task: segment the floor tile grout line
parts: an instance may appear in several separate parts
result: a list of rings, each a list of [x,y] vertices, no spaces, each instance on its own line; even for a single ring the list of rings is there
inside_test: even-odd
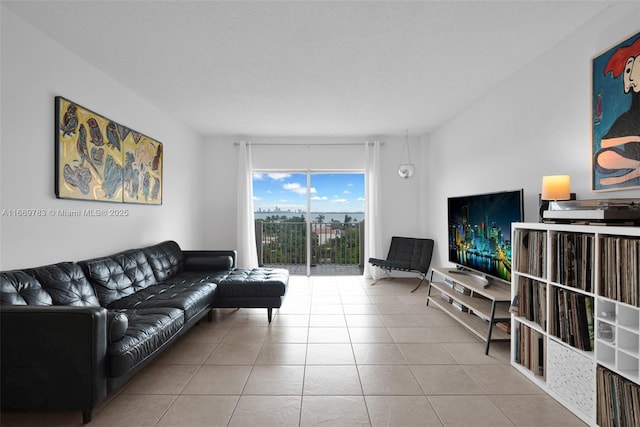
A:
[[[302,387],[300,393],[300,407],[298,415],[298,426],[302,426],[302,422],[304,399],[304,390],[307,379],[307,362],[309,351],[309,339],[311,319],[311,312],[313,305],[313,285],[311,289],[312,293],[309,299],[309,315],[307,318],[306,332],[305,349],[304,366],[303,370]]]

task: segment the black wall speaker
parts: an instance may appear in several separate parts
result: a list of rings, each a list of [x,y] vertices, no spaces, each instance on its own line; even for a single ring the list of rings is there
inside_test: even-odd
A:
[[[539,192],[539,222],[543,222],[543,212],[549,208],[549,202],[551,201],[546,200],[542,200],[541,195]],[[570,200],[576,200],[576,193],[570,193]]]

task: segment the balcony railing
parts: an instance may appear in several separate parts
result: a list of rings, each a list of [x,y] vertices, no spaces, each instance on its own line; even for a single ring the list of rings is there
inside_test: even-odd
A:
[[[320,274],[331,274],[331,270],[338,274],[361,274],[364,264],[364,222],[351,222],[347,223],[333,222],[328,223],[310,222],[311,250],[311,271]],[[306,272],[307,260],[307,222],[273,221],[257,220],[255,224],[258,259],[260,266],[285,267],[300,273]]]

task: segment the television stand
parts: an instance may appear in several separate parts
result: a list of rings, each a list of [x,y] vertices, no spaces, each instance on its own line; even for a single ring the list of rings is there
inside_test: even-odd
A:
[[[462,269],[455,269],[453,270],[449,270],[448,273],[463,275],[467,275],[473,277],[474,277],[483,283],[483,287],[485,288],[489,287],[491,283],[487,277],[486,276],[475,273],[470,270]]]
[[[427,293],[427,305],[432,304],[441,309],[486,343],[485,354],[489,353],[490,343],[496,341],[510,341],[509,328],[512,316],[508,311],[511,300],[511,287],[496,281],[489,289],[485,285],[486,279],[468,271],[454,270],[446,268],[432,268]]]

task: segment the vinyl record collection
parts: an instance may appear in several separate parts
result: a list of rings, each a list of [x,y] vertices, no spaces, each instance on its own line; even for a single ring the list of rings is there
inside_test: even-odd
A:
[[[518,363],[531,371],[534,375],[545,376],[545,364],[546,356],[545,337],[539,332],[520,323],[518,327],[515,331],[515,355],[514,360]]]
[[[546,283],[525,277],[521,276],[518,279],[518,300],[517,315],[525,318],[538,324],[544,330],[546,330],[546,322],[547,318],[546,311],[547,287]]]
[[[640,426],[640,387],[636,384],[599,365],[598,364],[596,375],[597,386],[598,390],[597,399],[597,422],[600,427]]]
[[[637,307],[640,306],[640,298],[637,284],[640,283],[640,239],[615,236],[606,236],[601,239],[602,255],[601,271],[602,277],[600,284],[599,294],[605,297],[632,305]]]
[[[594,279],[594,263],[593,256],[595,235],[583,233],[573,233],[559,232],[554,234],[551,243],[551,254],[555,254],[552,267],[552,281],[576,288],[591,293]]]
[[[593,351],[594,347],[594,329],[593,312],[594,302],[592,297],[560,288],[554,286],[550,296],[550,305],[551,309],[549,321],[550,321],[550,333],[559,338],[564,342],[578,349],[586,351]]]
[[[514,266],[515,270],[529,274],[537,277],[546,278],[546,264],[544,255],[546,251],[546,243],[547,233],[543,231],[516,229],[514,233],[514,240],[518,246],[517,251],[517,256],[514,260]]]

